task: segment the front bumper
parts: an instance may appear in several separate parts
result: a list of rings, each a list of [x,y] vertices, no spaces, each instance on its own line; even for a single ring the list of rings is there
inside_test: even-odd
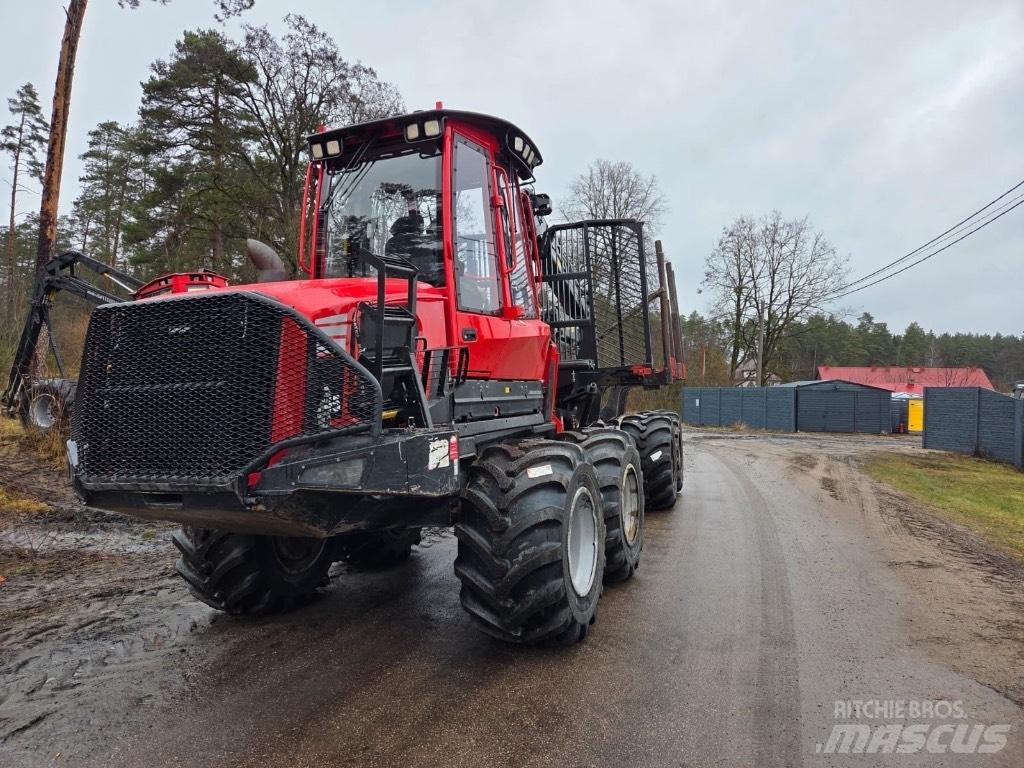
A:
[[[358,529],[448,524],[455,509],[460,487],[458,445],[455,432],[446,429],[384,430],[378,437],[354,435],[314,444],[296,446],[277,462],[237,478],[230,486],[211,491],[198,491],[184,484],[164,483],[157,487],[138,488],[137,484],[108,482],[97,488],[83,481],[77,471],[77,450],[73,441],[69,441],[68,459],[73,487],[87,505],[146,519],[171,521],[187,525],[261,534],[323,537]]]

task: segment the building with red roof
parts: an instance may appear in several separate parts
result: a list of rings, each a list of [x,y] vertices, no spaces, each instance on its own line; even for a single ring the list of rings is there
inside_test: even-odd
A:
[[[819,366],[817,370],[818,378],[822,380],[840,380],[887,389],[893,392],[923,396],[925,387],[979,387],[990,390],[994,390],[992,383],[983,369],[976,367],[954,368],[941,367],[893,366],[851,367],[837,366]]]

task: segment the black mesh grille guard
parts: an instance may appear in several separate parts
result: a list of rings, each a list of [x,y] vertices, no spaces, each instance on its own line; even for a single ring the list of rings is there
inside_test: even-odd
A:
[[[86,339],[72,429],[78,457],[77,479],[86,490],[209,490],[231,488],[243,473],[255,468],[281,447],[350,432],[380,431],[381,396],[379,383],[337,344],[298,313],[265,295],[239,291],[216,292],[102,306],[93,312]]]

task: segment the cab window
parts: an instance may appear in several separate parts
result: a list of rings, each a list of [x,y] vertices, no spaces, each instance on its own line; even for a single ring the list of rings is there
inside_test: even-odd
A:
[[[322,261],[319,273],[322,277],[372,276],[375,272],[359,257],[364,251],[377,256],[398,256],[412,263],[418,270],[418,279],[436,286],[444,286],[444,270],[441,219],[441,155],[439,147],[431,147],[414,154],[387,154],[366,160],[356,166],[329,170],[320,219],[321,228],[319,243]],[[384,147],[380,151],[385,154],[390,148]]]
[[[535,298],[528,263],[528,255],[525,226],[520,204],[519,196],[504,171],[498,170],[498,181],[504,204],[501,211],[511,301],[513,305],[522,308],[524,317],[533,318],[537,317]]]
[[[484,150],[465,139],[456,136],[454,158],[453,204],[455,267],[459,308],[465,311],[492,314],[498,313],[501,308],[501,287],[494,228],[494,218],[491,211],[488,161]]]

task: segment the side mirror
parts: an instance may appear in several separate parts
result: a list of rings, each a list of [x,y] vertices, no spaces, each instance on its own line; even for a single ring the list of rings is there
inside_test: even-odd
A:
[[[254,239],[246,239],[247,255],[257,271],[257,283],[283,281],[288,279],[288,272],[281,258],[269,245]]]
[[[525,313],[523,307],[515,305],[511,305],[502,307],[502,318],[509,320],[515,320],[521,318]]]
[[[542,217],[551,215],[553,211],[550,196],[543,193],[531,194],[531,199],[534,215]]]

